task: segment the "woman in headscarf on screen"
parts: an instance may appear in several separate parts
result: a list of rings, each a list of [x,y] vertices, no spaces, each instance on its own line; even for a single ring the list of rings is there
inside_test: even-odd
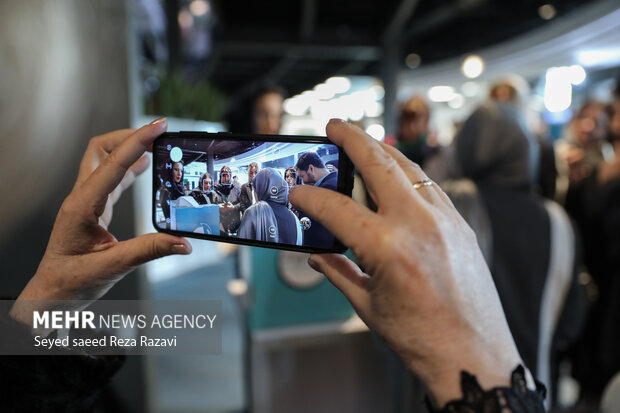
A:
[[[298,219],[287,207],[289,188],[286,182],[276,170],[271,168],[263,168],[256,176],[252,182],[259,202],[248,208],[243,217],[238,236],[242,238],[298,245],[302,245],[302,234]]]
[[[180,197],[185,195],[184,178],[184,166],[183,161],[171,163],[173,162],[169,160],[163,164],[160,175],[162,179],[162,186],[160,194],[160,204],[165,218],[170,218],[170,205],[168,201],[172,201],[177,199]],[[172,164],[172,169],[166,166]]]
[[[201,205],[210,204],[218,204],[223,202],[222,197],[214,190],[213,185],[213,180],[210,174],[207,172],[202,174],[200,178],[198,187],[191,191],[190,195]]]

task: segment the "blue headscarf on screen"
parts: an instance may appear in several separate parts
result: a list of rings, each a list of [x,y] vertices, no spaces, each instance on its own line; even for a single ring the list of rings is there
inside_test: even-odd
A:
[[[277,242],[281,242],[280,231],[274,210],[280,206],[287,207],[289,187],[278,171],[272,168],[263,168],[255,177],[252,181],[259,202],[253,205],[245,211],[238,235],[241,238],[245,238],[264,241]]]
[[[264,168],[255,176],[252,182],[254,186],[258,201],[263,201],[286,205],[288,201],[288,196],[289,188],[287,183],[278,172],[278,171],[272,168]]]

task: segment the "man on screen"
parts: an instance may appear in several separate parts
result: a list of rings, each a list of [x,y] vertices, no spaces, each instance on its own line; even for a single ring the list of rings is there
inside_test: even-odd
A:
[[[248,182],[241,186],[240,200],[239,209],[242,214],[252,205],[257,202],[256,197],[254,194],[255,192],[253,184],[253,180],[259,171],[258,163],[253,162],[248,165]]]
[[[338,175],[338,171],[330,172],[317,154],[313,152],[306,152],[300,156],[296,165],[297,172],[305,185],[312,185],[336,191],[337,189]],[[310,220],[310,227],[304,231],[304,236],[303,245],[319,247],[331,247],[334,239],[333,235],[329,232],[317,221]],[[306,214],[300,213],[301,217]]]
[[[220,213],[221,227],[220,229],[224,234],[234,236],[236,233],[240,223],[240,214],[239,209],[241,189],[236,185],[235,185],[232,179],[232,173],[230,167],[225,165],[221,168],[220,173],[219,184],[215,186],[217,191],[224,200],[224,204],[220,206]]]

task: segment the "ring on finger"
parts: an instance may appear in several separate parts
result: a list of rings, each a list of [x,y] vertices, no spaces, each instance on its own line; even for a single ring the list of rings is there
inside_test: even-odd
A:
[[[425,186],[429,186],[433,185],[433,181],[432,181],[428,179],[424,179],[414,183],[413,186],[414,189],[419,189]]]

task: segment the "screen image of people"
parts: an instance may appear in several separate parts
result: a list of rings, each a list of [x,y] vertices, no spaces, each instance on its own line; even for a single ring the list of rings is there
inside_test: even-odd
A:
[[[155,149],[156,164],[160,187],[156,188],[155,221],[159,228],[292,245],[325,248],[331,248],[335,237],[320,224],[292,205],[288,200],[289,191],[297,185],[313,185],[337,191],[338,178],[338,149],[335,145],[318,143],[276,142],[162,138]]]

